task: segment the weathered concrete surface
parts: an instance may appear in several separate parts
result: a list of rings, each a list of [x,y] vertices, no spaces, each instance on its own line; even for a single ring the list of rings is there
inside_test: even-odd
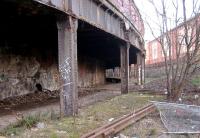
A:
[[[128,45],[124,45],[123,47],[123,44],[120,48],[120,53],[121,69],[121,93],[123,93],[124,94],[129,92],[129,87],[128,89],[129,83],[129,51],[130,45],[126,44]]]
[[[138,76],[137,79],[138,77],[138,83],[139,85],[143,85],[145,81],[145,56],[140,52],[138,53],[137,54],[137,66],[138,70],[137,68],[138,72],[138,74],[137,72]]]
[[[0,64],[1,62],[0,69],[0,100],[9,97],[15,96],[22,95],[35,92],[37,89],[36,85],[39,84],[42,86],[42,89],[46,89],[52,91],[59,89],[59,81],[58,68],[57,61],[54,60],[46,62],[45,59],[37,59],[37,55],[33,56],[26,56],[13,54],[9,54],[9,52],[5,53],[0,52]],[[93,87],[97,85],[105,84],[105,76],[103,62],[98,60],[84,57],[80,57],[78,68],[79,79],[78,84],[79,87]],[[42,55],[42,50],[39,49],[35,52]],[[1,51],[5,51],[1,48],[0,46]],[[49,56],[53,56],[50,53]],[[16,49],[12,48],[14,50]]]
[[[78,70],[79,76],[78,86],[81,87],[93,87],[97,85],[105,84],[105,74],[104,63],[102,61],[95,59],[94,59],[87,57],[81,57],[79,60]]]
[[[58,72],[57,67],[55,63],[50,64],[48,68],[45,68],[41,62],[36,59],[36,57],[26,57],[18,55],[13,55],[7,54],[9,55],[2,55],[0,52],[0,64],[1,62],[0,69],[0,99],[2,99],[13,96],[21,95],[34,92],[37,90],[36,84],[37,86],[38,84],[42,86],[42,89],[47,89],[52,91],[58,89]]]
[[[60,16],[58,20],[57,19],[58,37],[58,45],[59,65],[60,81],[61,79],[60,86],[60,100],[61,116],[65,116],[74,115],[78,112],[78,91],[77,87],[78,79],[78,73],[77,52],[77,38],[78,20],[70,16],[66,17],[67,16]]]

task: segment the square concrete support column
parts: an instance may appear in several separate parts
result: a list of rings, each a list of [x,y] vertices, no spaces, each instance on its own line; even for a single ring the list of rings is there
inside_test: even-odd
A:
[[[142,68],[142,85],[145,84],[145,56],[142,56],[142,66],[141,64]]]
[[[138,73],[137,78],[138,76],[137,81],[138,79],[138,85],[143,85],[144,84],[145,76],[145,60],[144,56],[141,56],[143,55],[139,52],[138,54],[137,52],[137,61]]]
[[[127,45],[121,45],[120,48],[120,54],[121,70],[121,93],[124,94],[128,93],[129,91],[129,51],[130,45],[128,42]]]
[[[58,36],[58,47],[59,63],[60,83],[60,105],[61,117],[66,116],[74,115],[77,114],[78,108],[78,91],[77,89],[78,75],[77,67],[78,69],[77,62],[77,34],[78,20],[70,16],[62,16],[57,19]]]
[[[138,53],[137,54],[137,79],[138,85],[141,85],[142,83],[142,76],[141,65],[141,60],[142,62],[141,58],[142,60],[140,52]]]

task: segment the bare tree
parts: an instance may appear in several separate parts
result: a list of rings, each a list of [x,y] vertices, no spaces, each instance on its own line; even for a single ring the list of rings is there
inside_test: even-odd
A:
[[[200,16],[199,12],[200,8],[198,4],[198,0],[192,0],[190,1],[193,6],[192,12],[189,18],[188,15],[185,0],[171,0],[170,9],[168,4],[166,4],[170,1],[162,0],[156,0],[156,2],[160,2],[160,6],[153,0],[148,0],[154,8],[156,14],[157,20],[156,25],[159,30],[160,35],[158,38],[155,34],[157,33],[150,23],[146,19],[146,23],[151,31],[152,35],[154,36],[161,46],[164,59],[165,70],[167,82],[168,99],[172,100],[176,100],[179,98],[184,86],[189,78],[194,74],[199,67],[200,57],[199,53],[200,47]],[[168,14],[173,8],[173,16]],[[175,29],[171,29],[171,23]]]

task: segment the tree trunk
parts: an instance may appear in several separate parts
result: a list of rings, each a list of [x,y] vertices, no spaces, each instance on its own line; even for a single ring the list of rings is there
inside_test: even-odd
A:
[[[178,101],[181,96],[181,93],[182,89],[181,88],[183,87],[180,87],[176,84],[172,84],[172,87],[170,96],[167,98],[171,101]],[[174,85],[176,86],[173,86]]]

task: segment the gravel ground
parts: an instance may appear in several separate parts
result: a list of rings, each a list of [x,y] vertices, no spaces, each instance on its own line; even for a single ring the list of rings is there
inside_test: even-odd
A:
[[[0,130],[1,130],[10,124],[16,122],[21,115],[25,115],[24,116],[32,114],[36,114],[42,112],[48,112],[53,110],[58,113],[59,111],[59,92],[57,91],[53,92],[47,91],[43,92],[38,92],[22,96],[8,98],[2,101],[0,101]],[[79,95],[79,107],[87,106],[96,102],[111,98],[115,96],[120,95],[120,84],[108,84],[110,85],[106,85],[92,88],[87,88],[80,90]],[[164,79],[158,79],[150,81],[146,84],[145,84],[143,88],[134,85],[130,85],[130,90],[135,91],[139,90],[143,92],[146,90],[154,92],[164,92],[166,88],[166,80]],[[187,93],[183,95],[183,99],[182,102],[187,104],[191,104],[200,105],[200,98],[195,98],[196,96],[200,97],[199,89],[191,84],[187,84],[184,90]],[[146,122],[153,122],[153,125],[159,124],[158,122],[154,122],[156,119],[153,117],[151,117],[144,121],[144,125],[145,123]],[[148,130],[151,131],[155,131],[153,130]],[[165,135],[162,136],[165,137]]]
[[[0,130],[2,130],[8,126],[10,124],[12,124],[18,121],[22,116],[26,116],[43,113],[48,113],[53,111],[54,113],[58,114],[60,110],[59,109],[59,99],[50,99],[46,98],[49,99],[41,102],[31,103],[30,102],[30,101],[25,104],[21,104],[16,106],[15,104],[7,104],[7,107],[3,108],[3,104],[1,104],[0,117]],[[115,96],[120,95],[120,92],[118,91],[101,91],[101,92],[90,94],[92,95],[87,95],[79,98],[79,107],[82,107],[93,104],[97,102],[112,98]],[[5,102],[4,103],[6,106]],[[13,102],[8,102],[11,103]]]
[[[182,135],[178,134],[166,134],[167,131],[164,126],[160,118],[160,116],[158,112],[155,112],[140,120],[131,126],[122,131],[118,136],[119,138],[200,138],[200,134],[189,134],[191,135],[186,134]],[[121,137],[120,136],[121,134]]]
[[[162,135],[164,131],[165,133],[166,131],[166,130],[163,125],[159,116],[159,113],[157,112],[155,112],[140,120],[133,125],[127,128],[121,132],[121,134],[126,136],[129,137],[146,138],[150,137],[154,137],[156,138]]]
[[[18,129],[19,131],[10,133],[11,132],[10,130],[8,134],[6,131],[7,136],[14,133],[16,137],[17,136],[29,138],[27,137],[62,137],[66,137],[79,138],[81,135],[86,133],[96,128],[108,123],[111,118],[115,120],[116,119],[122,116],[140,108],[150,103],[148,102],[154,99],[155,100],[163,101],[163,96],[145,94],[135,93],[129,93],[129,94],[117,96],[109,100],[104,100],[101,102],[97,102],[94,104],[84,107],[79,110],[79,112],[78,116],[74,117],[69,117],[57,120],[54,120],[44,121],[45,125],[45,129],[37,129],[35,125],[33,128],[20,131],[19,127]]]

